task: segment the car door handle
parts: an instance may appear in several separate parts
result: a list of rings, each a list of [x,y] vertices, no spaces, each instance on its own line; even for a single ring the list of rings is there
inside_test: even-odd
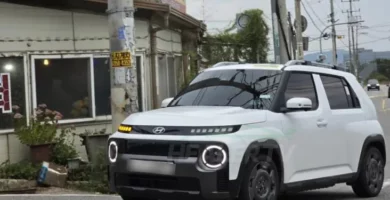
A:
[[[328,123],[326,120],[318,120],[317,122],[317,126],[320,128],[326,127]]]

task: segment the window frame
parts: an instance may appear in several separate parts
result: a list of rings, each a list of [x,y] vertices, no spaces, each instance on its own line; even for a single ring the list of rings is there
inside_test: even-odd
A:
[[[308,111],[301,111],[304,112],[311,112],[316,111],[319,109],[320,105],[320,101],[318,97],[318,95],[317,86],[315,81],[314,76],[315,73],[306,71],[283,71],[280,82],[280,85],[277,92],[276,91],[275,101],[273,106],[271,106],[271,111],[278,113],[282,113],[281,109],[285,104],[285,96],[284,96],[287,89],[290,78],[293,74],[307,74],[311,76],[311,79],[314,87],[315,97],[317,101],[317,106]],[[296,112],[302,112],[300,111],[293,111]]]
[[[357,109],[361,109],[361,105],[359,97],[356,94],[356,93],[351,86],[351,85],[345,77],[332,74],[318,73],[318,74],[320,77],[322,84],[323,89],[324,87],[325,94],[327,98],[330,110],[344,110]],[[331,108],[330,103],[330,101],[328,95],[327,96],[325,85],[324,85],[321,77],[324,76],[336,78],[340,79],[343,86],[344,92],[348,99],[348,96],[345,90],[345,87],[347,87],[349,91],[350,95],[349,95],[353,107],[343,108],[337,109]]]
[[[90,84],[91,84],[89,89],[91,90],[91,101],[92,117],[84,118],[71,119],[67,119],[59,120],[59,124],[77,123],[82,122],[88,122],[97,121],[95,102],[95,98],[94,67],[94,59],[93,61],[94,55],[92,54],[52,54],[50,55],[31,55],[31,69],[32,91],[32,102],[33,108],[36,108],[38,106],[37,99],[36,77],[35,68],[35,60],[38,59],[61,59],[84,58],[89,58],[90,60],[89,70],[90,72]],[[35,116],[36,113],[35,109],[32,110],[32,111]]]
[[[27,62],[28,60],[28,55],[26,54],[20,54],[13,57],[22,57],[23,59],[24,78],[24,82],[25,88],[24,87],[25,97],[25,111],[24,115],[26,118],[26,123],[29,124],[30,122],[30,117],[31,115],[29,111],[31,110],[29,100],[29,71]],[[0,135],[11,133],[15,131],[14,127],[10,129],[0,129]],[[0,56],[0,58],[4,58],[11,57],[7,55],[13,55],[10,53],[4,52],[6,53],[1,53],[6,56]],[[12,88],[12,81],[11,83],[11,90]]]

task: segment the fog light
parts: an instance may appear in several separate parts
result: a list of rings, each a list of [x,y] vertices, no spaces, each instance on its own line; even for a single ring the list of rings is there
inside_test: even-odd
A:
[[[110,142],[108,149],[108,154],[110,162],[115,163],[117,159],[118,153],[118,147],[116,142],[115,141],[111,141],[113,142]]]
[[[212,145],[214,146],[209,146],[203,151],[202,156],[202,162],[208,167],[212,169],[216,169],[219,168],[225,164],[227,160],[227,156],[226,152],[222,147]]]

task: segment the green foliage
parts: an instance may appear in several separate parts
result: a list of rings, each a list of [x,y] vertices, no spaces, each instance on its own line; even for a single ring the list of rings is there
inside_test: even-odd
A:
[[[109,193],[109,187],[108,183],[109,183],[107,172],[108,174],[108,167],[104,159],[105,158],[104,153],[105,152],[100,152],[100,157],[99,155],[100,160],[94,165],[89,165],[83,166],[79,169],[73,170],[69,172],[68,180],[71,181],[88,181],[84,183],[82,183],[82,182],[78,184],[76,189],[93,192],[105,193]]]
[[[10,164],[8,160],[7,162],[2,163],[0,166],[0,179],[19,179],[32,180],[36,180],[40,167],[39,165],[35,165],[29,162],[22,162],[14,164]]]
[[[15,106],[14,113],[15,131],[16,135],[22,144],[29,145],[34,145],[49,144],[54,142],[58,125],[58,120],[62,119],[62,114],[56,111],[53,111],[47,108],[47,107],[44,103],[35,109],[35,116],[30,119],[30,124],[28,125],[26,124],[26,120],[24,116],[18,112],[18,110]]]
[[[375,60],[376,65],[377,63],[377,71],[378,73],[383,75],[387,77],[388,78],[390,78],[390,59],[377,59],[378,60]]]
[[[67,128],[61,129],[61,133],[55,140],[55,144],[52,150],[52,155],[51,162],[53,162],[60,165],[66,166],[68,162],[68,159],[72,159],[78,157],[78,154],[74,144],[75,138],[76,133],[74,132],[76,128],[72,127],[71,128]],[[68,136],[71,136],[70,140],[69,140]]]
[[[209,60],[209,64],[212,65],[218,62],[225,61],[238,61],[240,57],[250,63],[267,62],[267,53],[269,49],[268,35],[269,31],[269,27],[263,17],[264,15],[263,11],[259,9],[244,10],[245,15],[249,16],[249,21],[246,27],[239,32],[235,33],[231,33],[229,32],[235,28],[233,26],[218,34],[214,35],[210,35],[205,38],[205,43],[202,47],[202,54]]]
[[[373,72],[365,81],[366,85],[369,79],[376,79],[381,83],[389,82],[389,78],[386,76],[377,72]]]

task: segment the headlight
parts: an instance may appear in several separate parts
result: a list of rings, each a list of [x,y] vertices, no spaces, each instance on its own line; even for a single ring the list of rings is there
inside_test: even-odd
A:
[[[375,84],[378,86],[380,86],[380,84]]]
[[[118,132],[125,133],[130,133],[132,131],[132,127],[130,126],[121,124],[118,129]]]
[[[202,134],[220,134],[233,133],[238,131],[241,127],[240,125],[236,125],[234,126],[228,126],[210,127],[197,127],[191,128],[190,133],[193,134],[197,134],[195,135]]]
[[[201,157],[203,164],[204,164],[209,168],[213,169],[217,169],[223,166],[227,161],[227,154],[225,150],[221,147],[220,146],[212,145],[213,146],[208,146],[207,148],[203,150],[202,157]]]
[[[109,144],[108,149],[108,156],[111,163],[115,163],[117,159],[118,153],[118,146],[116,142],[115,141],[111,141]]]

